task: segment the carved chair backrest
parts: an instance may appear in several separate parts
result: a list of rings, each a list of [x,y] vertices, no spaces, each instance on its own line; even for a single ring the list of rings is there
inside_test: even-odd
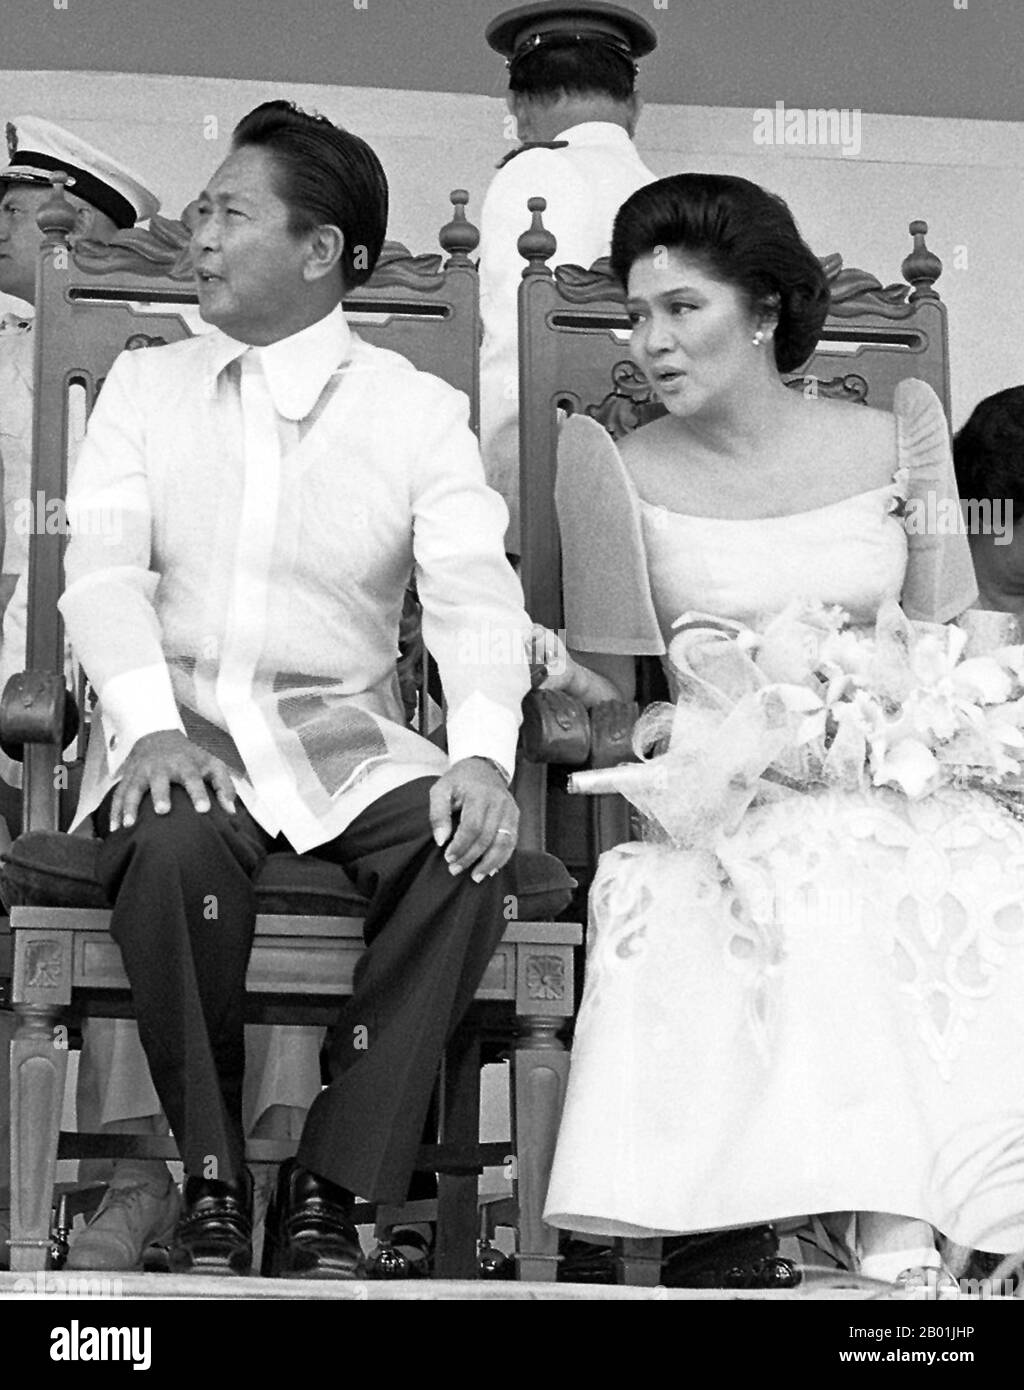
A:
[[[556,250],[555,238],[542,226],[543,198],[530,199],[533,223],[518,242],[526,263],[519,298],[522,575],[528,610],[536,621],[558,630],[563,624],[560,574],[561,552],[554,498],[559,411],[585,413],[600,421],[616,439],[664,411],[628,354],[629,327],[622,294],[603,259],[587,270],[574,266],[549,267]],[[931,384],[950,413],[946,310],[933,286],[943,267],[925,245],[926,223],[910,223],[914,246],[901,265],[906,282],[885,287],[864,271],[843,268],[841,257],[833,254],[822,261],[832,287],[832,305],[817,350],[800,371],[787,377],[789,386],[890,408],[897,381],[916,375]]]
[[[807,363],[787,381],[796,388],[814,380],[819,393],[864,402],[880,409],[891,409],[896,384],[912,376],[926,381],[941,399],[948,418],[951,412],[947,316],[934,284],[942,272],[942,261],[926,247],[927,223],[916,220],[908,224],[914,246],[900,266],[905,280],[883,287],[873,276],[855,268],[844,268],[839,254],[824,257],[822,263],[831,284],[831,307],[818,347]]]
[[[188,257],[188,233],[182,224],[155,217],[150,228],[121,233],[112,246],[84,243],[69,251],[66,238],[75,217],[62,192],[64,174],[59,174],[38,219],[45,238],[37,269],[36,317],[34,327],[33,516],[63,515],[72,421],[76,413],[75,393],[83,395],[86,416],[115,357],[122,351],[169,343],[188,336],[199,317]],[[466,192],[452,192],[453,218],[438,236],[444,253],[413,256],[399,243],[387,243],[371,281],[345,298],[344,306],[355,329],[366,340],[406,355],[417,367],[442,377],[469,396],[473,428],[477,425],[479,330],[477,273],[469,257],[480,236],[465,216]],[[54,672],[63,671],[63,626],[56,606],[63,584],[64,523],[50,532],[35,525],[30,541],[28,606],[27,669]],[[53,771],[60,752],[49,745],[25,745],[24,829],[46,829],[56,827],[59,791]]]

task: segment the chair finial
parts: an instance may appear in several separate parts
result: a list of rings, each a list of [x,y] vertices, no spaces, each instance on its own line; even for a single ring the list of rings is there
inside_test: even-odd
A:
[[[36,221],[48,243],[65,243],[74,227],[76,218],[75,210],[65,196],[65,186],[68,180],[68,174],[62,170],[52,171],[50,179],[53,191],[40,207],[37,213]]]
[[[909,225],[909,230],[914,239],[914,248],[903,261],[901,268],[905,281],[913,287],[907,302],[913,302],[923,299],[940,299],[933,283],[942,275],[943,267],[941,259],[926,247],[925,238],[929,226],[924,220],[914,220]]]
[[[547,262],[553,257],[557,249],[557,241],[553,234],[544,227],[542,217],[547,205],[546,199],[540,196],[529,198],[527,206],[532,215],[531,226],[518,238],[517,245],[519,252],[529,263],[523,271],[523,277],[542,275],[551,276],[552,272]]]
[[[440,245],[449,257],[445,264],[446,269],[457,265],[470,266],[470,256],[479,244],[480,234],[476,226],[468,220],[465,209],[469,199],[469,193],[461,188],[450,192],[450,201],[454,208],[452,220],[443,226],[439,234]]]

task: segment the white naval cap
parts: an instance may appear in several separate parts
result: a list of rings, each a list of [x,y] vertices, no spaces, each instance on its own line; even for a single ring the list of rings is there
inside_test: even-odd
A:
[[[133,172],[76,135],[41,117],[26,115],[7,123],[8,163],[0,172],[0,185],[10,182],[23,182],[38,185],[49,185],[53,171],[63,170],[68,174],[67,190],[110,217],[119,229],[125,229],[158,212],[160,201]]]

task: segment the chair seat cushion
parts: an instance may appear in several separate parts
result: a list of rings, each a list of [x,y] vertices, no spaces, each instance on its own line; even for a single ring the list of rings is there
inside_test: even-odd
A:
[[[111,907],[97,874],[99,840],[52,831],[35,831],[21,835],[1,858],[0,894],[8,908],[14,905],[95,908]],[[256,881],[258,912],[324,916],[363,916],[368,902],[360,895],[342,868],[309,855],[270,853]],[[517,884],[516,919],[536,922],[556,917],[569,903],[576,884],[559,859],[546,853],[525,850],[516,856]]]

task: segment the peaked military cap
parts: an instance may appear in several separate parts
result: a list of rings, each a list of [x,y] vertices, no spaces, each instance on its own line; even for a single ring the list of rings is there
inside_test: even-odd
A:
[[[160,201],[133,172],[84,140],[50,121],[36,116],[23,116],[7,124],[8,163],[0,172],[0,186],[16,182],[45,186],[50,184],[52,172],[62,170],[68,174],[67,190],[110,217],[119,229],[131,228],[137,221],[150,217],[159,210]]]
[[[651,52],[657,45],[657,35],[650,24],[634,12],[621,6],[595,1],[591,3],[570,4],[556,3],[535,3],[518,7],[499,16],[488,25],[485,36],[490,46],[506,57],[509,67],[525,55],[547,44],[569,40],[598,42],[614,50],[631,62]]]

